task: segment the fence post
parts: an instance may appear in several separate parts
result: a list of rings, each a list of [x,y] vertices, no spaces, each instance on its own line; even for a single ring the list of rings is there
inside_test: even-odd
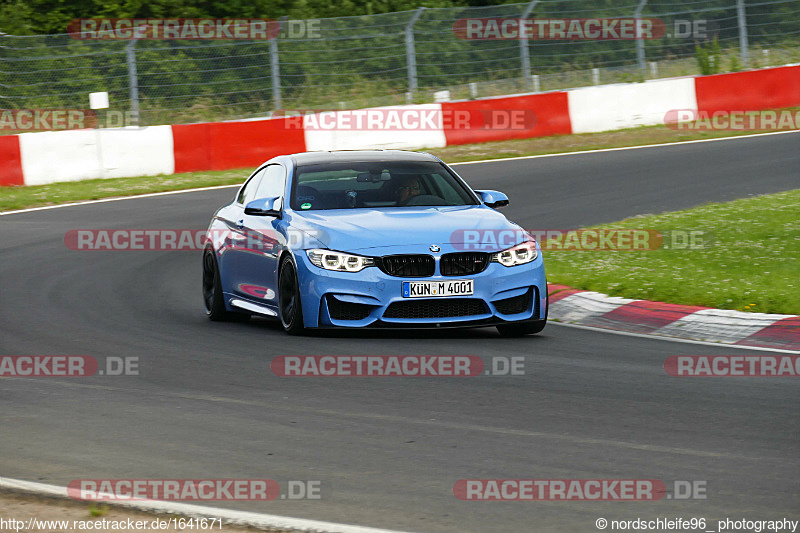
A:
[[[749,62],[749,49],[745,7],[745,0],[737,0],[737,9],[739,33],[739,40],[741,59],[744,66],[748,66]]]
[[[282,109],[282,99],[280,83],[280,69],[278,43],[279,36],[284,24],[288,17],[284,16],[279,19],[279,33],[269,41],[271,73],[271,77],[273,109]]]
[[[521,68],[525,86],[530,91],[532,84],[532,78],[527,34],[520,32],[520,52]],[[531,0],[525,8],[521,16],[521,19],[525,19],[529,17],[539,0]]]
[[[413,93],[417,91],[418,86],[417,77],[417,68],[415,54],[415,48],[413,27],[426,8],[420,6],[414,13],[405,28],[405,39],[407,62],[408,83],[409,91]]]
[[[0,30],[0,39],[2,39],[2,37],[8,35]],[[0,99],[4,99],[7,97],[0,95]],[[0,58],[0,61],[3,61],[4,58]]]
[[[643,10],[648,0],[640,0],[634,13],[634,16],[636,28],[636,36],[635,40],[636,46],[637,63],[640,70],[646,70],[646,66],[644,42],[642,38],[641,25],[639,21]]]
[[[129,93],[131,117],[134,126],[139,126],[140,120],[137,67],[136,62],[135,47],[137,40],[134,36],[128,43],[126,47],[126,54],[129,85]]]

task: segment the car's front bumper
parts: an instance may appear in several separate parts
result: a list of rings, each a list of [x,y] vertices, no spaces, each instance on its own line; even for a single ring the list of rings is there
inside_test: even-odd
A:
[[[455,277],[438,275],[422,278],[410,278],[389,276],[376,267],[370,267],[356,273],[330,271],[314,266],[303,251],[295,253],[305,326],[311,328],[414,328],[481,327],[543,319],[547,316],[546,281],[542,255],[530,263],[507,268],[499,263],[490,263],[484,271],[473,275]],[[462,279],[474,279],[474,290],[472,296],[421,298],[403,298],[401,286],[404,281],[455,281]]]

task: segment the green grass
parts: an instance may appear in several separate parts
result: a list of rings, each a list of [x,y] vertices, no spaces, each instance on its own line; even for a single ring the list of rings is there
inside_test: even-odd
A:
[[[105,516],[108,512],[108,507],[103,505],[104,504],[100,504],[90,503],[88,509],[90,516],[95,518]]]
[[[703,248],[690,250],[618,251],[544,251],[548,282],[624,297],[756,312],[791,314],[800,314],[800,189],[791,191],[720,203],[714,203],[687,210],[657,215],[640,216],[601,226],[607,228],[700,230],[713,236],[713,243]]]
[[[203,187],[243,183],[253,169],[235,169],[223,171],[208,171],[156,176],[108,179],[98,179],[75,182],[64,182],[38,186],[0,187],[0,212],[30,207],[59,204],[112,197],[116,197]]]

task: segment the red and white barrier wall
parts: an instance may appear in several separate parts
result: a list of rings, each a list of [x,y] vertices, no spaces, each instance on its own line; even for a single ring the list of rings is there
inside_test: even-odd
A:
[[[422,127],[414,131],[399,131],[372,129],[324,129],[313,125],[326,121],[331,124],[335,124],[336,115],[343,115],[344,112],[331,111],[304,118],[303,123],[305,150],[309,151],[326,150],[349,150],[367,148],[406,149],[414,149],[424,147],[434,148],[446,146],[445,134],[442,128],[435,129]],[[395,106],[380,108],[386,112],[393,110],[404,110],[419,117],[426,113],[434,115],[441,113],[441,103],[409,106]]]
[[[643,125],[663,124],[666,113],[671,110],[698,109],[694,78],[678,78],[651,81],[580,88],[568,91],[569,115],[573,133],[586,133],[628,128]]]
[[[671,110],[738,111],[786,108],[800,105],[800,65],[735,73],[648,81],[643,83],[618,84],[526,95],[391,108],[417,112],[449,113],[466,110],[471,117],[479,117],[482,111],[530,109],[536,118],[517,129],[496,129],[455,127],[444,122],[441,127],[377,131],[373,129],[325,129],[309,127],[309,117],[300,120],[289,118],[166,126],[28,133],[0,137],[0,185],[36,185],[61,181],[166,174],[194,171],[253,167],[276,155],[313,150],[384,148],[416,149],[561,134],[597,132],[647,125],[663,124],[666,113]],[[348,112],[331,111],[328,115]]]
[[[173,140],[171,126],[156,126],[145,128],[121,129],[117,128],[29,133],[19,134],[19,146],[23,176],[26,185],[38,185],[61,181],[75,181],[96,178],[110,178],[174,173]]]

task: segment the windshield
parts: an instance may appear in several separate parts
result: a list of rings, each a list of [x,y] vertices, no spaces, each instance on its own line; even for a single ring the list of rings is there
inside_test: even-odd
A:
[[[444,164],[437,162],[356,162],[309,165],[298,167],[294,179],[290,206],[295,210],[314,210],[418,206],[446,206],[475,205],[479,203],[460,180],[450,172]]]

